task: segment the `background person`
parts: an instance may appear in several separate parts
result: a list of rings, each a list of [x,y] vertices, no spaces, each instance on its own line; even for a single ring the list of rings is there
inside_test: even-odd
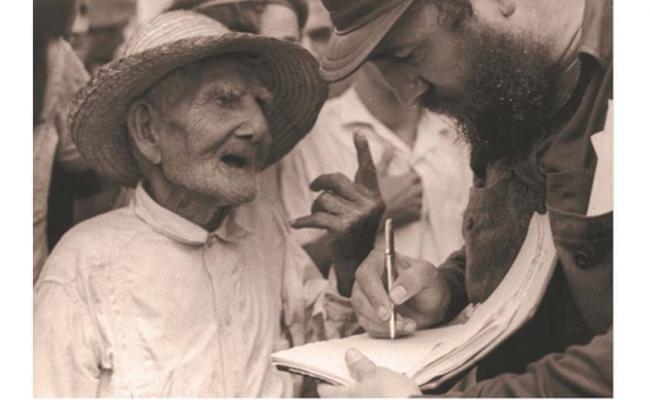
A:
[[[34,5],[34,65],[34,89],[33,174],[33,280],[36,281],[47,256],[60,237],[73,223],[73,201],[84,192],[85,186],[94,184],[94,175],[81,157],[72,141],[67,124],[68,106],[75,92],[81,88],[90,77],[67,40],[74,32],[79,33],[84,29],[83,1],[71,1],[35,0]]]

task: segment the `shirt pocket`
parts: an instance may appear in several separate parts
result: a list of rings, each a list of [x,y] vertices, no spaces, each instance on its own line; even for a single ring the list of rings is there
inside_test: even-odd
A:
[[[594,334],[603,333],[611,326],[612,321],[613,233],[613,212],[591,217],[569,212],[548,206],[551,227],[559,259],[562,265],[567,282],[586,324]]]
[[[575,213],[586,213],[593,180],[593,171],[589,169],[580,169],[546,174],[546,202],[548,206],[558,210]]]

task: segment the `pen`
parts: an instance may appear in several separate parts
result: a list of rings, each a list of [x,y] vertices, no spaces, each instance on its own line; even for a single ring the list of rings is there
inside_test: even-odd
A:
[[[387,289],[390,294],[393,282],[394,241],[392,219],[388,218],[385,222],[385,263],[386,269]],[[394,341],[395,335],[395,327],[396,317],[394,307],[391,303],[391,306],[389,324],[389,329],[390,339]]]

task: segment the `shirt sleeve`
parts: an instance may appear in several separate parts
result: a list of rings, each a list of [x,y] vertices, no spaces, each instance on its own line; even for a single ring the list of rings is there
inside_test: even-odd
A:
[[[33,349],[34,373],[34,397],[96,397],[98,388],[100,371],[100,354],[98,336],[87,310],[75,292],[64,283],[46,279],[39,282],[35,290],[34,317],[34,345]]]
[[[464,245],[461,249],[451,254],[443,264],[441,264],[438,270],[443,279],[447,282],[447,286],[450,290],[451,294],[451,301],[445,318],[446,322],[452,319],[467,305],[468,301],[465,286],[465,267],[466,259]]]
[[[315,341],[346,336],[352,333],[358,327],[354,312],[349,300],[338,295],[336,288],[336,280],[334,276],[324,280],[320,272],[304,249],[287,234],[285,265],[283,284],[283,310],[285,321],[291,336],[290,343],[294,346]]]
[[[530,364],[524,374],[504,374],[488,380],[483,381],[463,392],[449,392],[445,396],[454,397],[492,397],[496,398],[505,397],[612,397],[613,380],[612,375],[612,328],[606,334],[596,336],[589,344],[569,347],[564,353],[551,354],[534,363]]]
[[[309,185],[314,178],[309,176],[307,164],[303,150],[304,143],[300,143],[293,151],[282,160],[279,169],[279,181],[281,202],[287,215],[290,219],[294,219],[311,214],[311,206],[317,195],[309,189]],[[313,241],[322,235],[325,231],[317,229],[306,228],[292,231],[291,236],[301,245],[305,245]]]

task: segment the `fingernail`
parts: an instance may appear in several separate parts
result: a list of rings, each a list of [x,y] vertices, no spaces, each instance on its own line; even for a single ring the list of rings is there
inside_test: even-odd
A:
[[[289,225],[293,225],[295,223],[295,219],[289,219],[288,222]]]
[[[384,321],[389,319],[390,318],[390,314],[388,310],[384,307],[382,306],[377,309],[378,316]]]
[[[409,332],[414,332],[416,329],[416,324],[412,322],[407,322],[404,328],[404,331]]]
[[[399,304],[403,303],[406,299],[407,295],[405,288],[401,286],[397,286],[390,291],[390,296],[395,303]]]

